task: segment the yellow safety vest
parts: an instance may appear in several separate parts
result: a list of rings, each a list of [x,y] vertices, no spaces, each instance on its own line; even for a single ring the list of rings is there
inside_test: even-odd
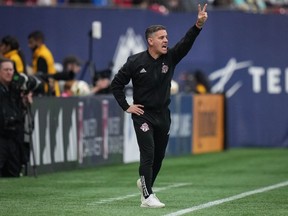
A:
[[[11,60],[15,63],[15,68],[18,73],[22,73],[24,72],[25,64],[24,66],[21,58],[20,55],[19,55],[17,50],[12,50],[4,54],[4,57]]]
[[[33,54],[33,57],[32,66],[34,74],[38,73],[37,62],[40,57],[44,59],[46,61],[48,69],[48,74],[55,74],[56,72],[56,70],[54,64],[54,59],[52,54],[45,44],[43,44],[35,50]],[[60,96],[60,89],[59,85],[57,81],[56,82],[55,80],[54,85],[55,96]],[[45,84],[44,88],[46,93],[48,92],[48,84]]]

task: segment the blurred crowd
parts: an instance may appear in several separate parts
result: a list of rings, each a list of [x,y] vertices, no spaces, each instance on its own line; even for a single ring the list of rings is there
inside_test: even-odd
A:
[[[210,9],[224,9],[241,10],[250,12],[271,13],[277,13],[286,14],[288,7],[288,0],[0,0],[0,5],[13,6],[13,5],[40,6],[59,6],[102,7],[106,7],[113,8],[117,7],[124,8],[135,8],[146,9],[154,11],[163,14],[167,14],[173,12],[186,12],[193,11],[197,10],[197,6],[200,2],[200,4],[208,3]]]
[[[88,63],[83,64],[82,60],[77,57],[77,56],[69,54],[62,61],[62,63],[55,63],[53,54],[45,43],[45,35],[40,30],[35,30],[28,35],[27,40],[28,47],[31,49],[32,53],[31,59],[26,57],[22,50],[17,38],[12,35],[7,35],[0,39],[0,59],[9,59],[13,61],[14,65],[14,71],[18,74],[25,74],[29,82],[27,82],[29,86],[33,81],[38,82],[37,89],[33,90],[33,96],[60,96],[64,97],[73,96],[79,96],[99,94],[110,94],[111,64],[105,70],[99,71],[94,68],[93,69],[92,85],[77,78],[84,73],[83,66],[87,66]]]

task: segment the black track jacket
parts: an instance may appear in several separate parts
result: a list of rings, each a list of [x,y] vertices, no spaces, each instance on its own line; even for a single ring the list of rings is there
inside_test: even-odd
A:
[[[194,26],[190,28],[186,34],[173,48],[169,49],[167,53],[161,56],[157,59],[153,59],[150,55],[147,50],[128,57],[127,61],[117,73],[111,83],[111,88],[114,96],[121,107],[125,111],[130,107],[126,100],[124,89],[127,84],[128,84],[132,78],[133,92],[133,103],[144,105],[144,110],[151,110],[160,111],[163,109],[167,108],[170,103],[170,92],[171,82],[174,72],[176,66],[184,56],[188,53],[201,30]]]

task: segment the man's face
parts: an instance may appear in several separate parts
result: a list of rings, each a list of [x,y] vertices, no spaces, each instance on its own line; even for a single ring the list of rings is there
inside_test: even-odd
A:
[[[152,35],[148,40],[150,46],[153,51],[154,52],[161,55],[162,54],[166,54],[168,50],[168,38],[167,31],[165,30],[160,30],[156,32],[152,34]]]
[[[33,51],[38,47],[38,42],[33,38],[29,38],[28,40],[28,44],[29,48]]]
[[[0,52],[1,54],[5,54],[6,52],[6,47],[8,46],[4,45],[6,44],[0,43]]]
[[[4,85],[8,85],[12,80],[13,78],[14,70],[13,63],[11,62],[3,62],[0,66],[0,82],[4,84]]]
[[[75,73],[79,73],[81,70],[81,66],[76,63],[69,63],[68,65],[67,63],[67,68],[63,70],[69,71],[70,72],[71,71]]]

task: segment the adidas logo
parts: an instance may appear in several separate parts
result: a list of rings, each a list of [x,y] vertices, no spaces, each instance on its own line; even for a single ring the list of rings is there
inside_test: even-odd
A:
[[[141,69],[140,73],[146,73],[147,72],[143,67],[142,70]]]

